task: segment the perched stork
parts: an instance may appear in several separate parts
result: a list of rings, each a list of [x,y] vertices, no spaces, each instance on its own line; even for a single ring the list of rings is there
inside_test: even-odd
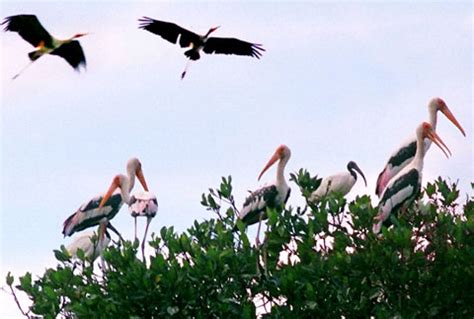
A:
[[[109,189],[105,195],[97,196],[85,203],[74,213],[65,220],[63,231],[64,236],[70,236],[74,233],[99,224],[105,224],[119,235],[113,226],[109,222],[119,211],[124,202],[128,204],[130,197],[130,193],[134,186],[136,175],[146,192],[148,188],[142,170],[141,162],[136,158],[131,158],[127,164],[127,176],[120,174],[115,176]],[[113,192],[120,187],[120,192]]]
[[[100,241],[98,234],[95,232],[86,232],[81,234],[76,237],[70,245],[66,248],[71,256],[76,256],[79,249],[83,251],[86,258],[93,262],[97,257],[102,255],[102,253],[109,244],[111,239],[110,235],[106,230],[104,233],[104,238]]]
[[[402,169],[412,161],[417,149],[416,137],[412,137],[402,144],[390,157],[382,172],[379,174],[376,185],[376,194],[380,197],[389,181]],[[437,112],[440,111],[459,129],[464,136],[466,135],[463,129],[446,104],[441,98],[433,98],[428,105],[429,117],[429,122],[433,128],[433,130],[436,130],[437,120]],[[424,141],[425,153],[429,148],[432,142],[428,139]]]
[[[412,203],[419,193],[421,189],[422,178],[423,160],[426,153],[424,139],[427,138],[434,142],[445,154],[448,158],[448,153],[451,154],[448,148],[437,134],[431,124],[424,122],[416,129],[416,152],[412,162],[407,165],[397,174],[390,180],[382,194],[378,207],[379,213],[374,219],[376,223],[373,227],[373,232],[377,234],[380,230],[383,222],[388,219],[391,213],[401,208],[405,208]]]
[[[209,37],[210,34],[220,27],[213,27],[203,36],[197,34],[191,31],[185,29],[173,23],[169,22],[155,20],[147,17],[139,18],[140,28],[161,36],[164,39],[174,44],[179,41],[179,46],[190,49],[184,52],[185,56],[194,61],[200,59],[200,52],[203,51],[208,54],[216,53],[217,54],[229,54],[249,56],[259,58],[264,50],[261,44],[256,44],[244,41],[234,38],[229,38]],[[180,77],[183,79],[186,73],[188,64]]]
[[[347,172],[343,172],[333,175],[327,177],[323,179],[320,185],[317,190],[312,193],[310,199],[312,201],[318,201],[321,197],[325,196],[330,193],[339,193],[344,196],[349,193],[349,192],[357,181],[357,172],[361,175],[364,181],[366,186],[367,186],[366,178],[361,170],[355,162],[351,161],[347,164]]]
[[[129,203],[129,210],[133,218],[134,216],[135,240],[137,237],[137,216],[143,216],[147,218],[145,230],[141,246],[142,250],[142,256],[144,260],[144,255],[145,241],[150,223],[152,219],[156,216],[158,209],[158,204],[157,199],[155,195],[149,192],[145,191],[131,196]]]
[[[285,205],[290,195],[291,190],[286,181],[284,175],[284,170],[287,163],[291,156],[291,150],[285,145],[280,145],[263,169],[258,177],[258,181],[262,176],[275,162],[279,161],[277,166],[276,179],[274,183],[265,186],[251,193],[245,200],[242,208],[239,214],[239,219],[248,226],[258,222],[259,224],[257,235],[257,243],[258,245],[261,221],[267,218],[266,211],[267,208],[274,208]]]
[[[65,59],[74,69],[79,70],[81,65],[85,67],[86,61],[81,45],[76,39],[88,34],[86,33],[78,33],[70,38],[63,40],[57,39],[50,35],[46,29],[41,24],[35,15],[17,15],[6,17],[1,25],[5,25],[4,31],[18,32],[21,37],[35,47],[37,49],[29,53],[28,55],[31,61],[26,67],[13,77],[13,79],[17,78],[28,66],[45,54],[50,54],[59,56]]]

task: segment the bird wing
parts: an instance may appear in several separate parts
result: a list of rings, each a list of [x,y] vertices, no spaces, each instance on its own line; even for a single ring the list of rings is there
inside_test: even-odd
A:
[[[267,206],[271,208],[275,207],[277,205],[276,200],[278,195],[278,191],[276,185],[269,185],[261,188],[252,193],[246,198],[244,202],[243,207],[240,213],[240,217],[246,225],[250,225],[254,224],[258,222],[260,218],[260,214],[264,212]],[[266,219],[266,216],[263,216],[263,219]]]
[[[59,56],[65,59],[74,69],[78,70],[82,64],[85,68],[86,63],[86,59],[82,48],[79,41],[75,40],[70,42],[65,43],[56,49],[51,52],[51,54]]]
[[[405,143],[391,155],[383,171],[379,174],[376,185],[376,193],[380,198],[388,182],[399,172],[407,165],[411,162],[416,152],[416,140],[410,140],[409,142]]]
[[[44,45],[48,47],[52,47],[52,37],[48,32],[41,24],[38,19],[35,15],[16,15],[12,16],[6,17],[2,23],[2,25],[6,24],[5,25],[4,31],[18,32],[21,37],[35,47],[36,47],[43,41]]]
[[[116,193],[110,197],[103,207],[99,208],[100,203],[102,200],[102,196],[95,197],[82,205],[79,209],[65,220],[63,224],[63,232],[64,236],[70,236],[74,233],[99,224],[103,218],[112,219],[117,214],[121,207],[122,203],[122,198],[120,193]]]
[[[397,209],[404,203],[408,200],[414,199],[419,193],[421,188],[420,181],[420,175],[417,169],[412,169],[404,174],[394,178],[396,179],[389,184],[383,193],[378,207],[383,207],[389,202],[392,211]],[[406,190],[410,190],[407,194]]]
[[[164,39],[174,44],[176,44],[179,36],[179,45],[182,47],[187,47],[191,45],[191,43],[195,43],[199,42],[200,36],[197,34],[181,27],[174,23],[156,20],[148,17],[144,17],[139,20],[140,24],[139,28],[143,29],[160,36]]]
[[[228,38],[210,37],[206,42],[203,51],[208,54],[228,54],[243,55],[248,56],[255,57],[259,59],[262,53],[261,51],[265,51],[260,44],[255,44],[244,41],[234,38]]]

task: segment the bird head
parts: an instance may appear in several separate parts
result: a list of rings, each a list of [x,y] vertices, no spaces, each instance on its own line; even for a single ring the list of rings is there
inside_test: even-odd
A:
[[[140,161],[136,158],[135,157],[130,159],[127,163],[127,171],[129,175],[135,175],[138,179],[142,185],[145,191],[148,191],[148,187],[142,170],[142,165]]]
[[[449,149],[446,145],[433,129],[433,128],[430,123],[424,122],[418,127],[417,132],[417,136],[421,135],[423,139],[426,138],[430,139],[430,140],[438,146],[448,158],[451,153]]]
[[[347,167],[349,171],[354,170],[358,172],[362,177],[364,181],[366,188],[367,186],[367,182],[365,177],[363,173],[356,163],[354,161],[350,161],[347,166]]]
[[[75,34],[72,38],[75,39],[82,37],[89,34],[90,33],[79,33]]]
[[[438,97],[431,99],[429,106],[431,112],[431,110],[434,112],[439,111],[443,113],[461,132],[464,136],[466,136],[465,132],[461,125],[460,124],[454,116],[446,104],[444,100]]]
[[[205,38],[207,38],[211,33],[215,31],[219,28],[221,27],[219,26],[215,26],[217,27],[211,27],[207,33],[204,37]]]
[[[259,181],[261,177],[264,173],[265,173],[265,171],[269,169],[276,161],[284,159],[288,160],[291,155],[291,151],[290,150],[286,145],[283,144],[278,147],[273,155],[263,169],[260,174],[258,178]]]

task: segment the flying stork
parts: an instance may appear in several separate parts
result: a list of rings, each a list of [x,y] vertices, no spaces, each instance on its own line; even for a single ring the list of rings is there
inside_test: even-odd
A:
[[[35,47],[37,49],[29,53],[28,55],[31,61],[27,66],[14,76],[13,79],[17,78],[28,66],[45,54],[50,54],[59,56],[65,59],[74,69],[79,70],[81,66],[86,66],[86,60],[81,45],[76,39],[88,34],[86,33],[78,33],[70,38],[62,40],[53,37],[48,32],[41,24],[36,16],[23,14],[24,15],[18,15],[6,17],[1,25],[5,25],[4,31],[18,32],[21,37]]]
[[[136,176],[147,192],[148,188],[142,170],[142,166],[140,162],[137,158],[131,158],[127,163],[127,176],[120,174],[114,176],[111,186],[105,195],[101,195],[93,198],[79,207],[79,209],[64,221],[62,233],[66,236],[70,236],[74,233],[99,224],[104,224],[120,236],[118,232],[109,222],[117,214],[124,203],[128,204],[130,197],[130,193],[134,186]],[[101,234],[100,238],[103,238],[105,227]],[[120,187],[120,192],[113,192]]]
[[[376,185],[376,193],[380,198],[388,182],[402,169],[411,162],[416,153],[417,147],[416,137],[411,137],[400,146],[390,157],[382,172],[379,174]],[[433,128],[433,130],[436,130],[437,120],[437,112],[440,111],[459,129],[464,136],[466,136],[464,130],[452,113],[446,104],[441,98],[437,97],[432,99],[428,105],[429,117],[429,122]],[[424,141],[425,153],[429,148],[432,142],[428,139]]]
[[[181,27],[174,23],[156,20],[148,17],[143,17],[139,20],[140,24],[139,28],[143,29],[160,36],[164,39],[174,44],[179,41],[179,45],[184,48],[190,48],[183,54],[191,60],[194,61],[199,59],[201,50],[208,54],[216,53],[217,54],[229,54],[249,56],[259,59],[262,53],[261,51],[265,51],[261,44],[256,44],[232,38],[208,37],[211,33],[217,30],[219,26],[210,28],[208,32],[202,36]],[[186,74],[188,63],[181,75],[182,80]]]
[[[325,196],[330,193],[339,193],[344,196],[349,193],[349,192],[357,181],[357,176],[356,172],[358,172],[362,177],[366,186],[367,186],[366,178],[361,170],[358,166],[354,161],[350,161],[347,165],[347,172],[343,172],[329,176],[323,179],[318,189],[311,194],[310,201],[318,201],[321,197]]]
[[[263,169],[258,177],[258,181],[262,176],[274,163],[278,161],[278,164],[276,174],[276,181],[253,192],[245,199],[243,207],[240,211],[238,218],[247,226],[257,223],[259,223],[256,241],[258,245],[259,242],[259,236],[261,221],[267,218],[266,209],[271,208],[282,207],[287,201],[290,195],[291,190],[286,181],[284,175],[284,170],[287,163],[291,156],[291,150],[285,145],[280,145]]]
[[[413,160],[394,176],[389,182],[383,192],[378,207],[378,215],[373,219],[376,223],[373,227],[373,232],[377,234],[380,230],[383,222],[388,219],[391,213],[401,208],[405,208],[413,202],[420,192],[421,188],[422,178],[423,160],[426,153],[424,139],[427,138],[435,143],[445,154],[448,158],[448,153],[452,154],[448,148],[437,134],[431,124],[424,122],[416,129],[416,152]]]
[[[145,241],[150,223],[152,219],[156,216],[158,209],[158,204],[157,199],[155,195],[147,191],[132,195],[129,202],[129,210],[133,218],[134,216],[135,240],[137,237],[137,216],[143,216],[147,218],[145,230],[141,246],[142,250],[142,256],[144,260],[144,255]]]

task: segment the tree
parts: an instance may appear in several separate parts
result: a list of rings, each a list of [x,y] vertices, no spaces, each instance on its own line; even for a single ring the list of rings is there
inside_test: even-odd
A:
[[[304,207],[268,210],[268,229],[261,247],[252,246],[241,222],[237,223],[239,230],[232,233],[236,220],[236,207],[232,193],[231,177],[223,178],[219,188],[202,195],[202,205],[215,214],[216,218],[194,223],[186,232],[179,234],[171,227],[165,227],[148,242],[154,250],[148,263],[137,258],[138,241],[111,246],[104,252],[105,268],[99,271],[80,253],[78,261],[72,260],[63,247],[55,252],[58,264],[34,280],[29,273],[19,278],[19,283],[14,287],[14,279],[9,273],[6,281],[14,297],[20,291],[27,294],[33,303],[26,316],[97,318],[255,318],[257,311],[270,318],[303,318],[326,317],[331,318],[378,317],[424,318],[428,317],[461,318],[474,317],[474,202],[471,196],[461,208],[456,202],[460,194],[455,183],[449,183],[439,178],[424,189],[425,200],[420,199],[403,214],[391,217],[394,227],[384,228],[378,237],[371,232],[373,218],[377,213],[368,196],[362,196],[349,203],[339,195],[329,195],[316,204],[308,202]],[[291,177],[306,199],[321,180],[301,170]]]

